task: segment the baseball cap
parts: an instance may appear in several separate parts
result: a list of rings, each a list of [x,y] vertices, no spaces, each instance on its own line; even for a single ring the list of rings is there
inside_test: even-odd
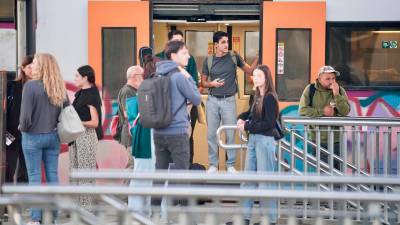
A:
[[[335,76],[340,76],[340,72],[334,69],[332,66],[327,65],[325,66],[324,66],[319,69],[318,76],[319,76],[324,73],[334,73],[337,75]]]

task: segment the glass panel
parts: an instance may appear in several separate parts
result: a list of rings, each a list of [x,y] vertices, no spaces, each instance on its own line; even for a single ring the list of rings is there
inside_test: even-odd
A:
[[[245,34],[245,45],[244,49],[245,53],[245,61],[251,63],[253,62],[256,56],[259,51],[259,32],[257,31],[246,31]],[[253,78],[245,75],[244,78],[245,90],[245,94],[247,95],[252,94],[253,84],[252,79]]]
[[[340,27],[333,26],[328,27],[328,53],[327,62],[341,72],[341,76],[337,78],[341,84],[346,87],[377,87],[400,86],[400,51],[398,44],[400,41],[400,26],[394,27],[375,27],[371,26],[357,27],[350,26]]]
[[[102,28],[102,52],[103,57],[102,61],[103,75],[103,98],[109,97],[111,99],[117,99],[119,89],[126,83],[126,70],[131,66],[136,64],[136,28]],[[108,96],[105,92],[109,92]]]
[[[9,22],[14,20],[14,16],[15,2],[17,1],[11,0],[1,0],[0,3],[0,22]]]
[[[276,88],[280,101],[297,101],[299,100],[306,85],[309,84],[310,78],[310,61],[311,33],[311,29],[277,29],[276,62]]]
[[[213,35],[213,31],[186,31],[185,34],[185,41],[188,47],[190,54],[195,58],[197,67],[198,73],[201,73],[202,69],[203,63],[207,56],[213,54],[213,45],[212,41]],[[206,88],[202,88],[201,91],[202,94],[208,94],[208,89]],[[200,81],[201,80],[199,76],[199,83]]]

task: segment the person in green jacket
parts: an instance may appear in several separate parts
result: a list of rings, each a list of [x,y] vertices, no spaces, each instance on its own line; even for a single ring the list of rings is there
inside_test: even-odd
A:
[[[193,162],[194,150],[194,144],[193,137],[195,125],[198,117],[198,115],[196,107],[192,107],[190,111],[191,127],[191,132],[189,141],[190,143],[190,164],[194,163]],[[196,85],[198,87],[199,83],[197,67],[194,57],[191,54],[189,59],[188,64],[185,68],[186,71],[190,74]],[[180,41],[184,41],[183,38],[183,32],[179,30],[171,30],[168,34],[168,41],[173,41],[177,40]],[[165,50],[159,53],[155,56],[161,60],[165,60],[167,59],[165,54]]]
[[[154,147],[151,129],[142,127],[139,121],[140,117],[140,112],[139,114],[137,95],[130,97],[126,98],[126,112],[129,125],[129,131],[131,135],[132,151],[132,155],[134,158],[134,166],[133,171],[136,172],[150,172],[155,171],[155,160]],[[134,212],[146,217],[150,217],[151,213],[151,200],[150,196],[139,196],[128,196],[128,208]],[[152,181],[144,180],[131,180],[129,187],[134,188],[140,187],[140,188],[152,186]],[[139,79],[136,84],[138,89],[143,79]],[[142,74],[137,76],[143,76],[143,72]]]
[[[335,78],[340,75],[340,72],[335,70],[332,66],[324,66],[320,68],[316,82],[307,86],[304,90],[299,103],[299,115],[313,118],[322,117],[342,117],[347,116],[350,111],[350,107],[345,89],[339,86]],[[321,147],[328,149],[328,139],[327,126],[318,126],[321,131],[320,135]],[[338,132],[334,132],[334,154],[340,156],[340,137]],[[311,139],[315,142],[316,141],[315,136],[314,127],[310,125],[310,130],[309,134]],[[340,170],[340,162],[334,159],[334,169]],[[321,154],[321,158],[324,162],[328,162],[328,154]],[[340,128],[336,126],[332,126],[331,129],[336,131]]]

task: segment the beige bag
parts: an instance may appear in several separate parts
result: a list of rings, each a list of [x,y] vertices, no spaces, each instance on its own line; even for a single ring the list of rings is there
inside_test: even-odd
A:
[[[203,102],[201,102],[200,105],[196,106],[197,108],[198,116],[197,121],[201,124],[206,124],[206,118],[205,111],[205,107]]]
[[[85,130],[85,129],[80,119],[78,114],[72,105],[67,105],[69,106],[64,107],[61,112],[59,116],[59,121],[57,127],[57,129],[59,137],[61,143],[69,143],[75,141]]]

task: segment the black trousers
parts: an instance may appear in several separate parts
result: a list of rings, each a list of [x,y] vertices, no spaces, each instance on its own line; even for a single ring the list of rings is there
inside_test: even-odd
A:
[[[194,152],[194,141],[193,139],[194,131],[198,116],[198,114],[196,106],[193,106],[190,112],[190,118],[192,131],[189,139],[190,147],[190,164],[194,163],[193,162]]]
[[[11,145],[6,147],[6,167],[5,182],[9,183],[13,183],[14,181],[14,176],[17,169],[17,162],[19,159],[19,163],[18,174],[16,175],[17,181],[17,182],[21,182],[28,183],[28,177],[27,172],[24,155],[22,149],[21,140],[15,140]]]

